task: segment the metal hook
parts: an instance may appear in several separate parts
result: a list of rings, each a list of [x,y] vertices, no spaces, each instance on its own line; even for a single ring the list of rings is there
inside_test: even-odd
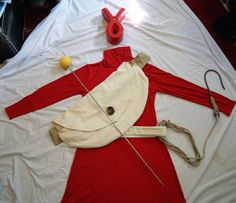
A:
[[[211,92],[211,91],[207,82],[206,76],[208,72],[212,72],[216,73],[219,77],[222,88],[225,89],[224,85],[223,84],[222,79],[219,73],[216,71],[212,69],[210,69],[206,71],[204,75],[204,79],[206,86],[207,87],[210,98],[211,103],[214,110],[214,116],[217,118],[221,117],[220,116],[219,110],[215,100],[212,95]]]
[[[216,71],[212,69],[210,69],[206,71],[204,75],[204,80],[209,93],[211,96],[211,91],[207,82],[206,75],[207,77],[207,73],[212,72],[216,73],[219,77],[220,81],[221,84],[223,89],[225,90],[225,87],[224,87],[222,79],[219,73]]]

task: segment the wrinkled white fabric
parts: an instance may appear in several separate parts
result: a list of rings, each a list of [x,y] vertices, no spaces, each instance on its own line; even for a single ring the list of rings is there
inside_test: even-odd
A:
[[[112,1],[104,0],[99,1],[93,0],[84,1],[72,0],[62,0],[46,19],[36,28],[26,41],[21,51],[0,70],[0,165],[0,203],[20,203],[31,202],[56,203],[60,201],[64,192],[75,150],[63,144],[54,146],[48,133],[52,121],[56,118],[81,97],[75,96],[59,102],[48,107],[12,120],[8,119],[3,108],[15,102],[44,85],[66,74],[59,67],[59,59],[64,55],[72,56],[74,66],[79,67],[85,64],[101,61],[103,50],[113,47],[106,42],[105,24],[101,15],[101,9],[107,7],[112,13],[116,13],[119,8],[124,7],[128,13],[122,23],[124,27],[124,37],[122,42],[119,46],[130,45],[134,56],[141,50],[151,57],[151,63],[166,71],[199,85],[205,87],[203,76],[205,71],[209,69],[217,70],[221,74],[226,90],[222,89],[217,76],[213,74],[208,75],[209,86],[215,91],[232,99],[236,100],[236,73],[229,62],[201,23],[182,0],[152,0],[148,1],[138,0],[116,0]],[[236,193],[232,191],[236,186],[236,161],[235,157],[236,149],[236,115],[235,108],[230,117],[222,115],[218,126],[209,141],[206,157],[198,168],[189,167],[177,156],[171,152],[172,159],[184,194],[188,203],[209,203],[236,202]],[[213,123],[212,111],[205,107],[167,95],[157,93],[155,106],[158,120],[168,119],[191,130],[197,145],[201,150],[206,136]],[[187,152],[191,153],[191,148],[183,136],[177,136],[172,132],[168,131],[168,140],[175,143]]]

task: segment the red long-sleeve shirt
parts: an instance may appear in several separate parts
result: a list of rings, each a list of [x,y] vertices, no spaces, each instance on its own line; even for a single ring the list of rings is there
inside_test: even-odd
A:
[[[138,203],[149,202],[185,202],[177,176],[169,154],[164,144],[155,138],[141,138],[137,139],[130,139],[132,143],[165,184],[163,188],[136,155],[124,139],[119,139],[115,141],[108,146],[96,149],[77,149],[71,169],[65,193],[62,202],[94,202],[99,203],[134,202]],[[143,113],[134,125],[147,126],[155,126],[157,122],[154,104],[156,92],[163,92],[175,96],[209,107],[211,107],[207,90],[201,87],[175,76],[147,63],[143,70],[149,81],[149,93],[147,103]],[[69,74],[44,86],[16,103],[6,108],[6,112],[11,119],[42,108],[61,100],[77,94],[82,94],[83,96],[87,93],[74,76],[73,74]],[[100,63],[86,65],[75,72],[90,91],[104,80],[113,72],[114,72],[123,61],[129,61],[133,58],[129,47],[122,47],[104,51],[104,58]],[[235,102],[219,94],[213,92],[213,95],[217,102],[220,111],[228,115],[232,112]]]

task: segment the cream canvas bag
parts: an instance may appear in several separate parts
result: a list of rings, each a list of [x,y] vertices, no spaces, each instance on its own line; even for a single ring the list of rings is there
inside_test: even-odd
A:
[[[142,70],[143,66],[147,63],[147,55],[139,54],[132,62],[124,62],[118,67],[117,71],[113,72],[109,77],[97,86],[88,94],[71,107],[62,115],[54,121],[54,127],[50,131],[51,136],[55,144],[61,140],[73,147],[87,148],[102,147],[123,136],[130,137],[162,136],[166,134],[166,126],[143,127],[133,126],[142,114],[144,110],[147,101],[149,81]],[[102,111],[98,106],[98,104],[103,109]]]

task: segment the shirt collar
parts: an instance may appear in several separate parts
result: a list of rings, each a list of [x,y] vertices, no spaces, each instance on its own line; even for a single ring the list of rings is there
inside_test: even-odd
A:
[[[107,50],[106,49],[103,53],[104,60],[103,58],[103,63],[105,67],[113,67],[118,65],[124,61],[128,61],[132,60],[133,57],[132,56],[131,50],[129,46],[125,47],[119,47]]]

